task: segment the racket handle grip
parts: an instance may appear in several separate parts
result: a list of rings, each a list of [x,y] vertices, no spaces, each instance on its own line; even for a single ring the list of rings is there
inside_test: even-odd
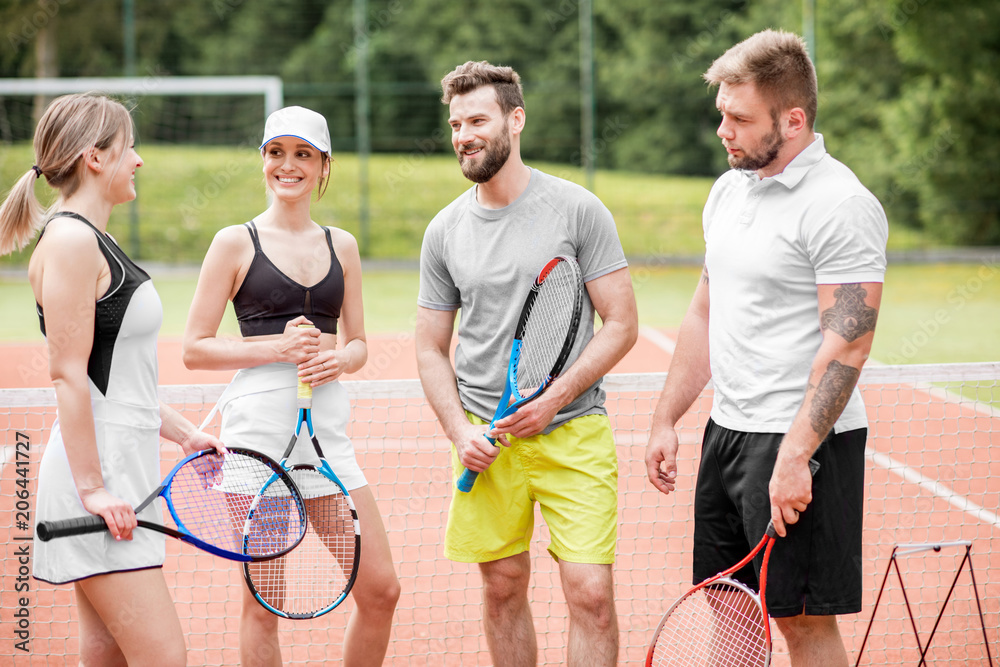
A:
[[[473,486],[479,474],[475,472],[465,469],[456,484],[457,488],[464,493],[468,493]],[[485,435],[484,436],[491,444],[496,445],[496,439]],[[489,429],[492,429],[493,425],[491,423]]]
[[[40,522],[36,528],[36,534],[41,541],[48,541],[57,538],[103,531],[107,528],[105,520],[100,515],[91,515],[83,517],[56,521]]]
[[[313,391],[311,385],[305,383],[300,379],[297,380],[297,404],[298,408],[311,408],[312,394]],[[303,324],[296,325],[299,327],[305,329],[314,328],[314,324]]]
[[[458,490],[467,494],[471,490],[475,482],[478,477],[479,473],[466,469],[465,469],[456,484]]]

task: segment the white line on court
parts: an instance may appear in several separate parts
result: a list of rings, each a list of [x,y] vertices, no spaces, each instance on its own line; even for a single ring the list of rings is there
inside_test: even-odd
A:
[[[672,355],[676,347],[676,343],[673,339],[657,330],[647,326],[640,326],[639,332],[642,336],[667,353]]]
[[[870,459],[877,465],[889,471],[898,475],[908,482],[918,485],[932,494],[946,501],[953,506],[971,515],[981,521],[991,524],[1000,530],[1000,516],[971,501],[944,485],[922,475],[913,469],[887,455],[872,451],[866,451],[866,457]]]

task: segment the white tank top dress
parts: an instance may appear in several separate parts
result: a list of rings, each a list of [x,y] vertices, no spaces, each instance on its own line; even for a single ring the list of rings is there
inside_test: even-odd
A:
[[[72,217],[91,227],[98,237],[98,244],[111,269],[112,281],[106,293],[97,301],[93,347],[87,367],[98,451],[106,489],[136,507],[161,481],[159,446],[160,413],[157,392],[156,338],[162,321],[162,305],[148,274],[133,263],[111,237],[103,233],[78,214],[62,212],[57,217]],[[137,528],[131,541],[117,542],[107,531],[44,541],[34,539],[33,577],[46,582],[62,584],[101,574],[163,566],[165,556],[165,536],[151,530]],[[74,446],[72,440],[65,443],[57,415],[40,463],[36,497],[35,522],[73,518],[87,515],[80,498],[66,457],[66,448]],[[142,511],[139,518],[162,522],[162,503],[158,500]],[[37,308],[43,334],[46,328],[41,307]]]

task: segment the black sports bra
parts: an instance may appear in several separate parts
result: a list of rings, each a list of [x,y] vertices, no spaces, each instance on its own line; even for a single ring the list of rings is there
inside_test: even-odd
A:
[[[329,228],[323,228],[330,251],[331,263],[328,274],[313,286],[306,287],[291,279],[277,268],[262,251],[257,230],[253,221],[245,223],[251,237],[255,252],[254,257],[239,289],[232,300],[242,335],[252,336],[282,333],[287,322],[301,315],[305,316],[324,333],[335,333],[344,296],[343,270],[335,253]]]

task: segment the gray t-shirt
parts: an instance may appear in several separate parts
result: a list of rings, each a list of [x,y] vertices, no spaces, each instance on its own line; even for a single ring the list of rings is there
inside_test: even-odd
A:
[[[423,239],[418,304],[431,310],[461,310],[455,363],[459,394],[464,409],[486,420],[492,418],[502,394],[511,345],[521,307],[533,281],[544,264],[554,256],[565,255],[578,259],[585,283],[627,266],[612,215],[596,196],[579,186],[532,168],[529,185],[517,200],[503,209],[486,209],[477,203],[475,185],[439,213],[428,226]],[[547,430],[546,434],[571,419],[588,414],[604,414],[604,394],[599,381],[561,410]],[[566,368],[572,364],[594,335],[594,307],[585,291],[581,330]]]

